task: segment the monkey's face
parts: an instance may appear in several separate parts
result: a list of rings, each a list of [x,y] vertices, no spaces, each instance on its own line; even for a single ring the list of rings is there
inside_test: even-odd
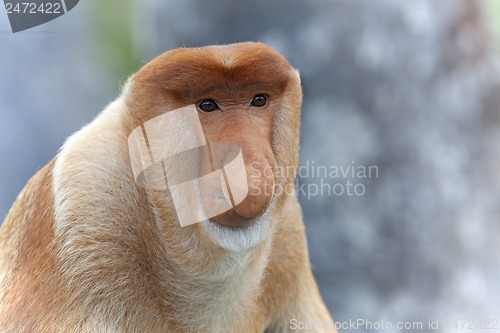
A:
[[[132,79],[131,87],[127,97],[127,102],[135,126],[166,112],[191,105],[195,106],[209,151],[218,142],[234,143],[241,151],[244,163],[244,174],[248,191],[244,199],[222,214],[211,218],[216,223],[230,227],[239,227],[247,225],[263,214],[273,201],[278,187],[282,188],[294,175],[284,176],[282,171],[295,166],[297,161],[299,116],[301,100],[300,83],[296,72],[282,56],[270,48],[260,43],[244,43],[225,46],[216,46],[194,49],[178,49],[163,54],[142,68]],[[212,153],[211,164],[224,164],[225,161],[215,161]],[[286,191],[280,191],[280,196],[286,195]],[[231,184],[235,189],[239,184]],[[226,156],[218,156],[223,160]],[[229,193],[230,198],[235,193]]]

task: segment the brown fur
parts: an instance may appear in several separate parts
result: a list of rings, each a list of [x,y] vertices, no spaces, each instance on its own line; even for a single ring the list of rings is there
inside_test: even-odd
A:
[[[296,72],[281,55],[263,44],[244,43],[193,49],[178,49],[163,54],[146,65],[129,81],[121,97],[111,104],[96,120],[69,139],[57,157],[33,177],[15,202],[0,230],[0,332],[260,332],[290,332],[290,320],[315,323],[332,320],[320,297],[310,266],[300,208],[295,193],[263,194],[253,189],[240,206],[211,220],[183,227],[178,224],[170,192],[136,185],[130,165],[126,138],[135,127],[165,112],[212,98],[224,109],[221,113],[199,115],[207,141],[225,141],[237,143],[242,151],[249,180],[256,179],[263,190],[273,185],[285,186],[293,182],[294,173],[268,178],[248,169],[253,161],[270,168],[297,166],[301,97],[300,81]],[[269,101],[265,108],[251,108],[248,104],[253,95],[265,93]],[[334,332],[334,328],[324,325],[319,331]]]

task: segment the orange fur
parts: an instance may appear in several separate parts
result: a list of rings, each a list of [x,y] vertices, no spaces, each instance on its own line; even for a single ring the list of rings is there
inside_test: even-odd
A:
[[[297,166],[301,97],[299,75],[280,54],[261,43],[242,43],[233,45],[173,50],[154,59],[130,79],[120,97],[103,111],[97,119],[68,139],[58,156],[31,179],[14,204],[0,230],[0,332],[265,332],[291,332],[290,319],[315,323],[332,320],[320,296],[310,267],[300,206],[294,193],[264,194],[253,189],[241,204],[209,221],[180,228],[169,192],[136,185],[129,161],[127,138],[134,128],[164,112],[212,98],[224,108],[220,114],[199,114],[207,141],[227,141],[236,143],[241,147],[249,179],[256,178],[263,189],[268,189],[270,183],[282,186],[293,183],[294,173],[271,179],[248,169],[252,161],[271,168]],[[247,106],[251,97],[261,93],[267,94],[270,104],[258,109]],[[182,135],[182,129],[165,129]],[[325,324],[323,332],[335,332]]]

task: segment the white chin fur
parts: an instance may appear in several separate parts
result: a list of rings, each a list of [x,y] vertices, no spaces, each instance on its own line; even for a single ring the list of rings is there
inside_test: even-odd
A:
[[[234,252],[244,252],[256,246],[269,236],[270,231],[269,214],[265,214],[259,218],[251,225],[247,227],[234,229],[219,225],[209,220],[201,222],[204,227],[211,236],[216,244],[229,251]]]

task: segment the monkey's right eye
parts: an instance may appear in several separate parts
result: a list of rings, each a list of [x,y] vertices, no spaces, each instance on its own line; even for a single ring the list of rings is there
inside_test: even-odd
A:
[[[206,112],[211,112],[216,110],[220,110],[219,106],[217,105],[215,101],[211,99],[201,101],[198,105],[198,107],[201,111]]]

